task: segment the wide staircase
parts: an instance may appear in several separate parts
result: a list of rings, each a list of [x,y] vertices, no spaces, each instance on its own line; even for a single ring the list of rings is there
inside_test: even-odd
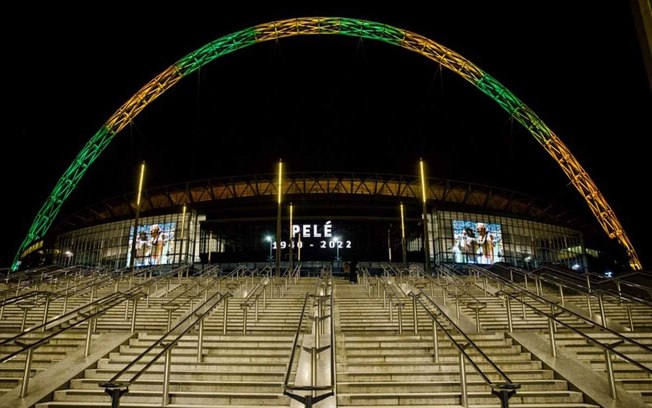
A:
[[[336,316],[339,315],[339,331],[336,322],[337,342],[337,405],[350,407],[365,406],[460,406],[464,403],[470,406],[499,406],[499,401],[485,381],[466,363],[465,373],[467,392],[466,401],[462,401],[460,353],[440,328],[437,334],[438,359],[435,359],[435,344],[431,319],[429,324],[417,313],[419,332],[414,334],[414,314],[402,311],[403,329],[399,328],[398,309],[390,317],[388,309],[397,307],[375,296],[374,289],[369,291],[365,284],[351,285],[343,281],[336,281],[334,287],[336,301]],[[555,373],[501,332],[488,332],[468,336],[472,341],[503,370],[512,381],[522,386],[510,400],[510,406],[529,407],[593,407],[598,405],[585,403],[583,394],[574,390],[566,381],[556,378]],[[489,371],[491,367],[485,362],[479,362],[478,368]],[[453,337],[457,342],[466,342],[463,337],[456,333]],[[477,360],[479,353],[470,350],[469,355]],[[498,375],[490,374],[489,378],[499,382]],[[449,324],[447,330],[454,332]]]
[[[554,284],[536,286],[480,269],[439,271],[427,276],[421,270],[388,270],[370,275],[364,268],[356,285],[341,277],[272,278],[268,272],[243,268],[226,277],[215,268],[188,277],[188,269],[167,269],[140,273],[78,269],[46,271],[39,279],[6,282],[0,289],[0,354],[0,407],[194,407],[309,406],[330,407],[408,406],[415,407],[520,407],[524,408],[635,407],[652,406],[652,335],[647,329],[645,304],[627,303],[635,314],[622,314],[619,300],[603,304],[610,328],[601,327],[598,299],[589,297],[593,311],[586,311],[586,295],[567,292],[561,295]],[[309,328],[316,312],[317,288],[333,296],[333,309],[328,311],[322,328]],[[312,383],[328,385],[332,361],[326,354],[331,324],[334,331],[335,388],[308,386]],[[292,393],[311,396],[299,401],[290,397]],[[331,390],[336,397],[317,400]],[[320,330],[322,341],[316,339],[314,330]],[[310,298],[309,312],[303,307]]]

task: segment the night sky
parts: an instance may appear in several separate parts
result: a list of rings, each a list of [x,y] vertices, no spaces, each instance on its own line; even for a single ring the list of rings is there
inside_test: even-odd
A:
[[[640,195],[647,186],[647,143],[652,132],[652,98],[628,1],[576,1],[570,10],[561,2],[528,1],[500,7],[490,2],[450,2],[458,5],[434,4],[434,13],[398,4],[390,8],[278,8],[209,12],[203,6],[184,3],[183,10],[151,9],[144,13],[114,4],[100,11],[56,7],[6,14],[19,29],[11,31],[3,24],[5,85],[2,93],[5,98],[3,137],[4,232],[0,248],[0,267],[9,266],[36,213],[76,154],[117,108],[148,81],[188,53],[221,36],[261,23],[304,16],[337,16],[373,20],[418,33],[456,51],[493,76],[533,110],[560,137],[592,177],[620,219],[646,267],[651,267],[648,207]],[[429,176],[472,181],[545,197],[584,212],[587,206],[556,164],[526,131],[493,101],[458,76],[423,57],[391,45],[349,37],[305,36],[256,45],[221,58],[186,78],[154,102],[116,137],[88,172],[61,213],[133,190],[139,162],[147,161],[149,187],[204,178],[272,172],[279,157],[286,161],[288,171],[346,171],[414,174],[419,156],[427,162]]]

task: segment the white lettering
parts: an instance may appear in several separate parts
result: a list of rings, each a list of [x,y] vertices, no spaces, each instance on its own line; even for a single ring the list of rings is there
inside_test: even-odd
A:
[[[324,237],[332,237],[332,227],[331,222],[330,220],[326,222],[324,226]]]
[[[312,238],[310,237],[319,238],[333,238],[333,226],[330,220],[321,225],[317,224],[292,224],[292,238],[299,234],[306,238]]]

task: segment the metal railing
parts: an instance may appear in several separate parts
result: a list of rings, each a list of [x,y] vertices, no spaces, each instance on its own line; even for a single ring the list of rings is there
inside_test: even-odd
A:
[[[176,324],[133,360],[106,382],[99,383],[99,387],[104,387],[107,394],[112,398],[112,408],[118,408],[120,404],[120,399],[129,389],[131,385],[163,356],[165,356],[162,396],[162,406],[169,405],[170,381],[170,373],[172,354],[172,350],[181,339],[185,335],[196,326],[199,325],[198,332],[197,360],[201,363],[203,356],[203,334],[204,320],[220,303],[224,302],[224,326],[226,326],[226,316],[228,308],[228,299],[232,296],[231,292],[224,294],[216,292]],[[160,351],[128,380],[124,381],[118,381],[133,367],[140,362],[157,347],[163,347]]]
[[[219,292],[220,288],[219,281],[223,279],[223,278],[215,276],[215,271],[220,269],[217,267],[209,267],[198,276],[195,284],[185,286],[183,290],[178,293],[166,302],[159,306],[167,312],[167,321],[166,330],[171,330],[172,316],[174,312],[188,305],[188,309],[192,309],[195,299],[203,289],[203,301],[207,301],[209,289],[217,282],[217,289]],[[189,295],[193,290],[195,291],[195,295]],[[201,283],[202,279],[206,279],[206,283]]]
[[[607,289],[603,288],[608,285],[614,285],[615,287],[615,292],[622,293],[626,293],[631,296],[642,299],[642,294],[652,297],[652,287],[642,284],[630,281],[629,279],[640,277],[644,281],[649,281],[649,272],[640,271],[636,271],[620,276],[608,278],[602,275],[592,272],[587,272],[579,276],[573,274],[569,271],[552,265],[547,265],[533,271],[534,274],[553,276],[558,277],[563,276],[572,279],[582,281],[586,283],[586,287],[590,292],[595,287],[605,290],[609,290],[614,291],[613,288]],[[555,275],[546,274],[546,270],[555,272]],[[637,294],[631,294],[632,290]]]
[[[129,301],[133,302],[131,321],[131,332],[135,332],[137,302],[140,297],[145,296],[142,289],[154,284],[161,279],[166,279],[165,274],[158,277],[123,292],[115,292],[104,297],[85,304],[70,312],[66,312],[61,315],[25,330],[24,327],[19,334],[3,340],[0,345],[13,343],[18,345],[20,349],[0,358],[0,364],[11,360],[19,354],[27,353],[24,368],[20,394],[21,398],[27,395],[33,354],[35,350],[61,334],[86,323],[87,330],[84,348],[84,356],[88,356],[90,352],[92,335],[96,328],[99,317],[105,314],[110,310],[126,301],[126,311]],[[40,330],[55,330],[33,343],[26,343],[31,338],[31,334]],[[28,308],[32,305],[25,305],[23,319],[23,327],[25,323]],[[65,324],[65,327],[60,327]]]
[[[652,302],[639,298],[633,296],[623,292],[616,292],[610,289],[598,289],[584,286],[576,282],[568,281],[561,276],[557,276],[545,274],[537,274],[512,267],[508,268],[510,282],[515,283],[515,277],[522,276],[525,287],[525,290],[529,290],[529,281],[534,281],[536,295],[543,296],[543,282],[555,287],[558,291],[561,306],[565,306],[566,296],[569,290],[584,296],[586,300],[586,306],[589,317],[593,316],[592,298],[597,300],[602,325],[606,325],[606,315],[605,302],[625,309],[630,330],[635,332],[635,324],[632,312],[632,307],[638,306],[642,306],[652,311]],[[475,265],[468,265],[469,269],[474,271],[479,274],[489,270]],[[486,281],[486,274],[484,278]]]
[[[487,304],[474,296],[469,290],[469,283],[464,281],[461,277],[445,268],[439,266],[435,269],[436,277],[423,275],[426,280],[430,283],[431,295],[434,296],[434,289],[435,285],[441,286],[442,300],[445,307],[449,297],[455,298],[455,309],[456,317],[459,323],[461,316],[461,304],[473,310],[475,319],[476,332],[480,333],[481,329],[480,310],[486,308]],[[448,286],[454,286],[454,293],[451,294],[448,289]],[[444,281],[442,284],[442,278]]]
[[[68,313],[53,320],[31,328],[19,334],[1,341],[0,346],[12,343],[18,345],[20,349],[5,356],[0,359],[0,364],[7,362],[22,353],[27,353],[25,361],[20,393],[21,398],[26,396],[28,390],[33,353],[39,347],[48,343],[54,338],[59,336],[63,333],[87,323],[87,333],[85,343],[85,356],[90,355],[91,339],[91,335],[93,331],[95,320],[112,308],[127,300],[140,295],[140,292],[134,290],[135,293],[114,293],[83,306],[76,310]],[[50,327],[51,328],[63,325],[64,323],[69,324],[31,343],[26,342],[30,334],[42,328]]]
[[[283,384],[283,394],[304,404],[305,408],[310,408],[315,404],[331,396],[336,396],[336,381],[335,338],[333,298],[331,274],[329,269],[317,285],[314,294],[306,293],[301,314],[293,342],[292,351]],[[301,385],[290,381],[296,355],[298,350],[304,350],[310,352],[310,385]],[[330,383],[325,385],[317,385],[318,381],[318,362],[317,355],[326,350],[330,350]],[[299,346],[299,339],[304,323],[304,318],[309,304],[314,308],[313,315],[307,317],[312,321],[313,347]],[[320,338],[324,331],[323,321],[330,318],[330,344],[322,346]],[[325,315],[324,308],[324,302],[327,298],[329,302],[329,312]],[[296,391],[308,392],[308,395],[299,395]],[[318,395],[315,394],[321,391],[326,391]]]
[[[595,322],[562,306],[548,300],[543,297],[519,287],[505,278],[485,269],[483,273],[492,277],[495,281],[507,286],[515,292],[500,291],[497,295],[506,296],[507,314],[510,333],[513,329],[510,302],[514,300],[531,309],[537,314],[543,316],[548,319],[548,330],[551,355],[556,357],[557,353],[555,334],[557,330],[557,325],[562,326],[578,335],[589,343],[603,350],[605,355],[606,372],[610,395],[613,399],[617,399],[617,395],[613,370],[612,354],[644,371],[649,375],[652,374],[652,370],[640,363],[635,359],[615,350],[616,347],[626,344],[632,345],[647,353],[652,354],[652,348]],[[588,335],[559,318],[563,314],[567,314],[596,328],[613,336],[615,341],[611,344],[606,344]],[[549,309],[549,312],[541,309],[525,300],[527,297]]]
[[[509,405],[509,399],[515,394],[517,389],[520,388],[520,384],[512,382],[510,378],[473,342],[469,336],[464,333],[454,322],[422,289],[417,293],[409,292],[408,296],[412,297],[414,317],[417,315],[417,302],[423,308],[432,320],[433,334],[433,356],[435,364],[439,362],[439,351],[438,328],[443,331],[445,335],[459,352],[461,399],[461,405],[468,408],[468,397],[465,362],[468,361],[486,384],[490,386],[492,394],[497,396],[500,399],[502,408],[507,408]],[[489,377],[480,367],[466,350],[469,347],[473,349],[479,354],[483,361],[487,362],[494,371],[504,381],[494,382]],[[466,343],[460,343],[439,320],[439,317],[444,318],[447,322],[457,333],[463,337]],[[425,298],[429,305],[437,311],[434,314],[421,298]],[[418,335],[418,320],[415,319],[414,331]]]
[[[252,289],[240,306],[243,312],[242,319],[242,333],[247,334],[248,311],[254,305],[254,318],[255,322],[258,322],[259,299],[262,297],[262,307],[264,310],[267,306],[267,288],[271,281],[270,277],[263,277]]]
[[[405,303],[400,299],[402,298],[400,289],[397,289],[397,285],[392,284],[391,278],[385,276],[381,276],[377,278],[378,294],[382,286],[383,304],[383,309],[388,309],[388,299],[389,301],[389,321],[394,322],[393,307],[396,307],[398,318],[398,330],[399,334],[403,334],[403,318],[402,313]]]

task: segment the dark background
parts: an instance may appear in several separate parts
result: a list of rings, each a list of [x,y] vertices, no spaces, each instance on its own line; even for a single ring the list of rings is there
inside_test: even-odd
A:
[[[565,2],[530,1],[498,5],[493,2],[435,2],[429,11],[402,3],[387,8],[283,7],[229,6],[237,9],[213,11],[200,4],[184,3],[182,9],[160,9],[161,5],[141,11],[114,3],[94,5],[93,9],[54,7],[17,9],[5,16],[16,30],[3,23],[5,81],[2,137],[3,239],[0,243],[0,267],[8,266],[38,210],[76,154],[109,117],[144,84],[186,54],[221,36],[264,22],[302,16],[338,16],[374,20],[423,35],[461,54],[498,80],[526,104],[563,140],[590,175],[612,206],[646,266],[652,261],[646,200],[648,156],[646,145],[652,132],[652,98],[629,4],[622,1],[575,1],[571,10]],[[419,157],[424,157],[431,177],[453,178],[517,190],[563,203],[573,210],[587,212],[586,205],[558,166],[529,134],[493,101],[456,75],[423,57],[387,44],[347,37],[305,36],[259,44],[221,58],[182,81],[154,102],[123,130],[90,169],[63,209],[61,215],[96,201],[135,190],[138,163],[148,162],[148,186],[158,186],[186,180],[274,171],[277,160],[283,158],[289,171],[356,171],[415,174]],[[596,234],[603,234],[595,222]]]

